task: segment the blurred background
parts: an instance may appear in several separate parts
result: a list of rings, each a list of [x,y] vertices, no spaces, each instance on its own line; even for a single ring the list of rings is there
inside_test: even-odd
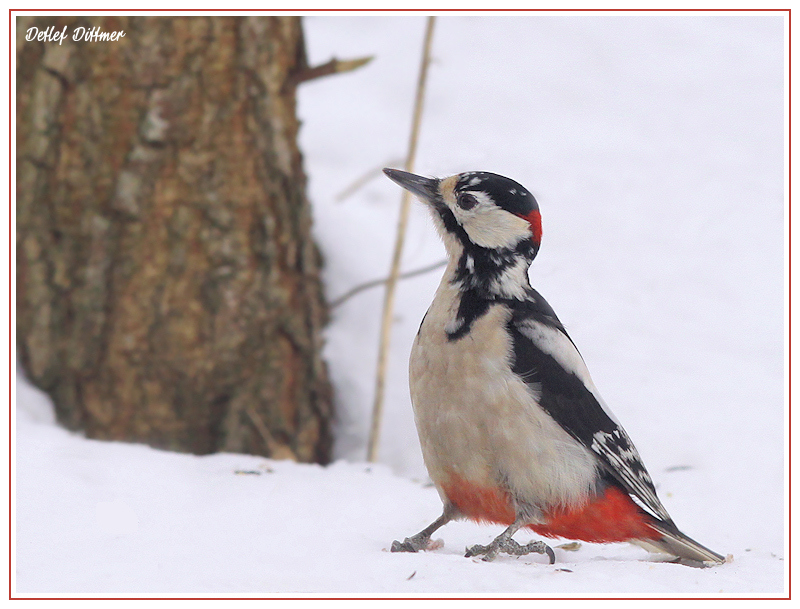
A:
[[[243,17],[17,17],[17,259],[18,442],[29,432],[20,422],[53,420],[28,389],[31,383],[48,392],[59,424],[92,438],[135,442],[195,454],[231,452],[318,463],[365,460],[383,290],[378,286],[338,302],[353,287],[387,277],[401,194],[379,169],[404,163],[424,29],[424,16]],[[782,543],[784,465],[786,316],[785,33],[783,17],[742,15],[531,15],[437,17],[415,172],[436,177],[475,169],[511,176],[535,194],[543,214],[544,242],[531,270],[531,283],[554,307],[585,359],[600,391],[637,445],[654,478],[681,483],[741,514],[770,514],[769,519],[741,519],[742,532]],[[441,269],[399,283],[378,460],[401,476],[425,480],[408,393],[407,363],[413,337],[437,286]],[[422,206],[413,205],[402,270],[406,272],[439,262],[445,253]],[[118,43],[26,42],[29,27],[71,29],[82,25],[127,33]],[[373,60],[353,71],[320,77],[333,58]],[[693,504],[676,499],[676,519]]]

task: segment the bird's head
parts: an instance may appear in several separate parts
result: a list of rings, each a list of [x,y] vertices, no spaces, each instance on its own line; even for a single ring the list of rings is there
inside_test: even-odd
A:
[[[412,193],[431,208],[438,227],[446,244],[452,239],[456,239],[461,249],[466,251],[487,250],[515,257],[522,256],[530,262],[535,256],[540,246],[542,231],[538,204],[533,195],[525,188],[515,181],[497,174],[486,172],[467,172],[440,179],[428,178],[399,170],[386,168],[384,172],[389,178]]]

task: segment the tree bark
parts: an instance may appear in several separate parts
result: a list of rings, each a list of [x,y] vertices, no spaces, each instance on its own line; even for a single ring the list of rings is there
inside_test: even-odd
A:
[[[330,455],[331,390],[321,354],[321,329],[327,315],[319,278],[320,259],[311,237],[311,218],[297,133],[293,76],[307,68],[300,17],[132,17],[17,17],[17,350],[28,378],[52,396],[60,422],[93,438],[144,442],[159,447],[202,454],[218,451],[242,452],[325,463]],[[91,42],[70,39],[78,27],[126,34],[117,41]],[[63,42],[24,40],[30,27],[43,33],[50,26],[69,35]]]

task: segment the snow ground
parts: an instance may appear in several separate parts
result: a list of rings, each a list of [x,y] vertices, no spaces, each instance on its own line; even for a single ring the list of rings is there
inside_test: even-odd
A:
[[[440,500],[426,481],[408,397],[406,365],[411,342],[440,278],[438,272],[405,281],[399,289],[379,465],[364,464],[382,291],[366,291],[336,308],[327,335],[326,354],[337,391],[337,462],[326,468],[231,454],[200,457],[162,452],[144,446],[87,440],[55,426],[48,401],[19,377],[16,390],[15,566],[12,589],[21,595],[270,595],[275,594],[388,595],[777,595],[787,592],[785,484],[784,195],[783,21],[780,17],[624,16],[439,17],[416,171],[440,176],[467,170],[491,170],[519,180],[536,195],[543,213],[544,242],[531,273],[533,285],[550,301],[577,343],[603,395],[634,439],[677,525],[709,547],[736,559],[708,571],[652,562],[644,551],[627,545],[583,546],[576,552],[557,549],[558,564],[550,567],[539,557],[501,557],[491,564],[463,558],[464,546],[488,542],[500,528],[456,522],[439,531],[445,547],[415,556],[388,553],[391,540],[415,533],[439,514]],[[330,298],[387,273],[400,195],[398,187],[378,176],[341,203],[336,196],[365,173],[402,158],[406,145],[424,23],[423,17],[311,17],[305,23],[311,63],[375,54],[375,61],[356,72],[305,84],[301,90],[302,140],[319,241],[326,259],[325,282]],[[444,252],[421,207],[414,206],[404,261],[406,271],[440,260]]]

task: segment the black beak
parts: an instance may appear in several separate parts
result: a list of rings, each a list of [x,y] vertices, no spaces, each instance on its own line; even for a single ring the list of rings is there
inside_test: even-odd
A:
[[[439,180],[434,178],[427,178],[403,171],[384,167],[383,171],[390,179],[425,202],[433,202],[438,195],[438,188]]]

